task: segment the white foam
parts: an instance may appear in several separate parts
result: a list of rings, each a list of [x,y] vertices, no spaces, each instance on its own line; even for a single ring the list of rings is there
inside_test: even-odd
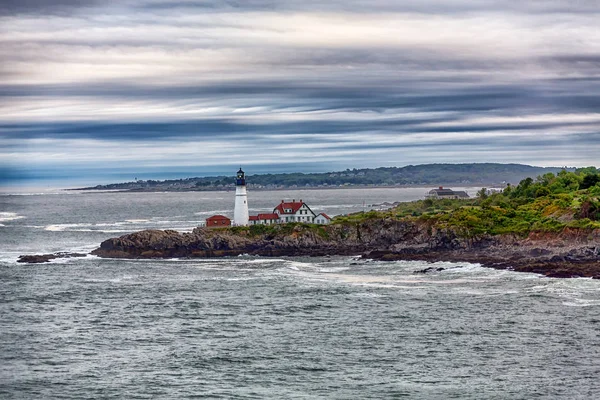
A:
[[[314,208],[318,210],[323,209],[331,209],[350,208],[361,208],[364,206],[361,204],[339,204],[335,205],[321,205],[320,207]]]
[[[207,215],[226,214],[232,213],[230,209],[224,209],[222,210],[215,210],[209,211],[195,212],[194,215],[198,215],[202,216]]]
[[[319,272],[326,273],[333,273],[338,272],[345,271],[350,269],[350,267],[324,267],[326,268],[322,268],[318,269]]]
[[[249,264],[269,264],[286,261],[282,259],[263,259],[259,258],[257,259],[248,259],[243,261],[244,263]]]
[[[573,307],[587,307],[600,305],[600,300],[583,299],[577,298],[573,298],[575,299],[570,299],[570,301],[563,302],[562,304],[566,306]]]
[[[369,292],[360,292],[358,293],[350,293],[349,296],[352,297],[375,298],[380,298],[384,297],[383,295],[375,293]]]
[[[142,225],[145,224],[158,224],[156,225],[168,224],[173,227],[176,223],[171,221],[166,223],[162,222],[154,222],[147,220],[126,220],[126,221],[103,223],[82,223],[60,224],[52,224],[44,226],[31,226],[33,227],[55,232],[63,232],[67,231],[72,232],[89,232],[112,233],[127,233],[139,229],[136,224]]]
[[[4,222],[27,218],[25,217],[13,212],[0,212],[0,222]]]
[[[75,223],[73,224],[54,224],[48,225],[44,227],[44,230],[49,231],[55,232],[72,231],[92,231],[89,227],[94,225],[88,224],[79,224]]]
[[[66,228],[66,226],[62,225],[48,225],[44,227],[44,230],[49,231],[57,232],[60,231],[64,231]]]
[[[20,252],[3,252],[1,253],[0,254],[0,263],[18,264],[17,263],[18,257],[22,254],[24,253]]]

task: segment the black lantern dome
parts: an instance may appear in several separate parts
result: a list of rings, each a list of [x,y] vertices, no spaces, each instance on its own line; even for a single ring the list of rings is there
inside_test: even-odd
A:
[[[245,186],[246,184],[245,179],[245,175],[244,171],[240,168],[238,172],[237,171],[236,184],[238,186]]]

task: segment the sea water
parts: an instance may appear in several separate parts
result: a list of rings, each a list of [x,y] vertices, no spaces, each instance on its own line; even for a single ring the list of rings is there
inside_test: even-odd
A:
[[[64,251],[89,252],[107,238],[142,229],[174,229],[188,232],[213,213],[232,214],[234,192],[163,193],[57,192],[0,195],[0,395],[1,399],[184,398],[265,399],[370,398],[465,399],[600,398],[600,281],[587,279],[552,279],[536,275],[488,269],[469,263],[435,263],[443,270],[427,274],[414,273],[431,265],[421,262],[379,262],[350,257],[287,258],[239,257],[217,259],[117,260],[91,257],[56,260],[45,264],[16,264],[17,255]],[[250,213],[269,211],[282,199],[301,198],[315,211],[334,215],[363,210],[371,204],[421,198],[425,189],[330,190],[253,192],[249,194]]]

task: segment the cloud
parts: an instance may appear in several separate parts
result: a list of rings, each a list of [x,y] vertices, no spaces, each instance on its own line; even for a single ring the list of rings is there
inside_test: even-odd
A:
[[[98,0],[3,0],[0,4],[0,15],[12,15],[35,14],[47,15],[50,14],[59,14],[70,13],[75,9],[90,8],[104,3]]]
[[[148,168],[238,163],[252,153],[254,165],[288,165],[290,158],[303,165],[351,167],[433,162],[506,161],[555,165],[589,163],[599,149],[600,67],[600,33],[597,28],[598,11],[596,2],[484,0],[476,2],[461,0],[421,2],[359,1],[193,1],[129,0],[117,3],[31,0],[2,2],[0,21],[0,153],[13,168],[28,168],[26,160],[33,156],[37,165],[92,167],[114,162],[124,166],[142,165]]]

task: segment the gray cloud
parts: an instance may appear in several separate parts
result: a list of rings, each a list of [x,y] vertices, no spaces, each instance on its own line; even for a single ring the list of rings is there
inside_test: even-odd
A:
[[[262,11],[267,10],[286,11],[295,10],[363,12],[408,12],[445,14],[446,13],[482,12],[499,11],[512,11],[538,13],[542,12],[555,13],[578,13],[598,12],[597,3],[593,0],[582,0],[575,2],[567,0],[540,0],[524,2],[517,0],[480,0],[476,1],[460,0],[433,0],[425,2],[416,0],[393,1],[385,0],[374,0],[367,2],[356,0],[334,0],[325,2],[317,0],[294,0],[290,1],[264,0],[229,0],[210,2],[201,0],[179,1],[147,0],[149,1],[137,2],[138,6],[148,9],[161,10],[177,8],[196,8],[204,10],[240,10],[247,11],[251,10]]]
[[[3,0],[0,4],[0,15],[36,14],[46,15],[51,14],[63,14],[71,12],[75,9],[79,9],[97,6],[105,2],[98,0]]]
[[[13,171],[30,167],[25,160],[34,160],[39,169],[70,165],[88,168],[114,163],[157,168],[238,163],[244,154],[254,154],[253,165],[288,165],[291,157],[306,168],[327,166],[351,167],[433,162],[502,161],[551,164],[588,164],[600,149],[600,39],[597,28],[597,2],[482,0],[375,2],[298,0],[281,2],[263,0],[206,2],[192,1],[128,0],[120,3],[28,0],[2,2],[0,12],[0,154]]]

